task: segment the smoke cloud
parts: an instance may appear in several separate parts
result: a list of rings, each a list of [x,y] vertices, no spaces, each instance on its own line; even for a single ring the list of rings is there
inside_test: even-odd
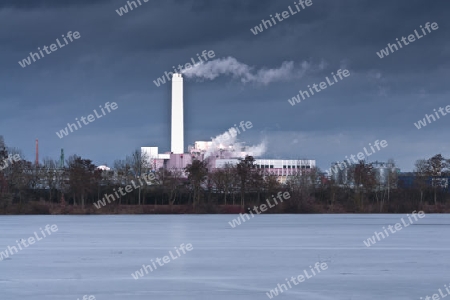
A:
[[[273,82],[280,81],[286,81],[290,79],[302,77],[305,73],[305,72],[311,68],[311,64],[307,62],[300,63],[300,68],[296,68],[293,61],[289,61],[283,62],[279,68],[271,69],[263,68],[255,71],[254,68],[238,61],[232,57],[227,57],[225,58],[221,58],[197,65],[192,68],[184,70],[183,73],[186,77],[191,78],[205,79],[212,80],[221,75],[231,76],[236,79],[238,79],[243,83],[256,83],[266,85]]]
[[[260,156],[264,154],[266,150],[266,141],[254,146],[245,146],[243,142],[239,142],[237,138],[237,132],[234,128],[230,128],[230,130],[213,138],[212,139],[212,145],[208,149],[205,154],[205,158],[211,156],[219,156],[224,158],[241,157],[245,157],[246,155],[255,156]]]

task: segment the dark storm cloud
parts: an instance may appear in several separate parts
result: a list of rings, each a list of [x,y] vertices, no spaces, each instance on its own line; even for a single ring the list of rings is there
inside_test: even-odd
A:
[[[300,156],[316,159],[322,168],[329,168],[329,163],[356,152],[375,139],[388,139],[391,145],[376,159],[383,160],[392,157],[399,161],[402,168],[410,169],[415,159],[432,155],[441,150],[450,157],[449,150],[439,138],[450,121],[443,118],[422,132],[414,128],[413,123],[439,106],[448,105],[448,77],[450,50],[448,16],[450,5],[443,1],[372,1],[368,0],[324,1],[313,0],[313,5],[255,36],[249,30],[271,15],[286,10],[294,1],[182,0],[150,1],[120,17],[115,11],[128,1],[7,1],[0,2],[0,85],[1,89],[0,131],[5,137],[6,143],[21,148],[30,160],[33,155],[34,138],[40,138],[43,156],[57,157],[61,147],[69,154],[78,154],[95,160],[99,164],[123,157],[137,147],[154,145],[165,151],[169,150],[170,118],[170,83],[157,88],[152,82],[174,66],[188,62],[202,50],[214,50],[217,58],[231,56],[255,69],[279,67],[284,61],[294,61],[297,67],[304,61],[316,66],[325,61],[325,69],[307,72],[301,79],[294,78],[266,86],[246,85],[225,76],[208,82],[186,81],[186,142],[191,143],[220,134],[241,120],[251,120],[255,127],[245,138],[256,145],[264,137],[269,138],[269,156],[295,158]],[[117,114],[108,116],[60,140],[55,133],[77,117],[84,115],[108,101],[115,101],[120,105]],[[319,83],[339,68],[349,68],[351,77],[292,107],[286,101],[308,85]],[[17,63],[39,47],[50,44],[67,31],[80,31],[80,39],[22,69]],[[408,35],[427,22],[438,22],[439,29],[381,60],[375,53],[396,39]]]
[[[2,0],[0,4],[0,8],[15,8],[23,10],[33,10],[45,8],[56,7],[60,8],[61,7],[65,7],[67,8],[75,6],[88,6],[95,5],[99,3],[105,3],[112,2],[109,0],[66,0],[62,1],[56,0]]]

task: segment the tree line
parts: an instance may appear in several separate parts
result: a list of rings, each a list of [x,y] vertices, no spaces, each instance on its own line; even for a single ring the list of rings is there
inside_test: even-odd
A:
[[[249,208],[263,203],[279,192],[290,192],[291,198],[267,213],[404,213],[419,209],[428,212],[450,212],[450,193],[445,183],[450,176],[450,160],[438,154],[428,159],[418,159],[415,164],[415,172],[411,175],[409,184],[402,184],[402,179],[393,171],[388,180],[381,181],[372,165],[363,161],[347,169],[348,184],[339,184],[326,176],[318,168],[302,169],[283,180],[263,169],[256,168],[254,157],[248,156],[242,159],[235,165],[227,165],[221,169],[212,170],[208,166],[208,160],[195,160],[183,170],[155,169],[148,157],[142,156],[139,150],[134,151],[123,159],[115,160],[112,170],[101,170],[89,159],[73,155],[63,162],[46,158],[38,165],[24,159],[17,160],[8,159],[13,155],[23,158],[21,151],[15,148],[6,147],[0,135],[0,214],[13,213],[161,213],[229,213],[246,212]],[[144,178],[147,183],[125,194],[121,194],[118,200],[99,209],[95,208],[93,204],[108,195]]]

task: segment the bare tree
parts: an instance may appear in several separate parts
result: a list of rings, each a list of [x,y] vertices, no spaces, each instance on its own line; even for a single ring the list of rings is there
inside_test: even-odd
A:
[[[291,206],[294,206],[295,209],[299,209],[306,202],[311,202],[316,188],[316,184],[319,178],[319,171],[316,167],[311,169],[300,169],[292,174],[287,180],[286,184],[291,192]]]
[[[96,169],[96,167],[91,160],[82,158],[75,155],[69,158],[69,163],[68,174],[70,182],[70,189],[74,198],[74,203],[76,203],[76,199],[77,195],[80,198],[82,207],[84,210],[85,201],[89,194],[96,190],[95,188],[99,183],[101,179],[101,171]]]
[[[437,154],[429,159],[428,161],[429,167],[430,172],[431,170],[432,181],[432,185],[434,192],[434,204],[437,205],[437,190],[442,187],[442,183],[440,179],[441,176],[447,172],[448,172],[449,168],[449,164],[448,160],[444,158],[441,154]]]
[[[7,158],[7,150],[5,145],[3,136],[0,135],[0,167],[2,167],[4,163],[3,160]]]
[[[359,161],[359,164],[357,164],[351,173],[351,177],[355,185],[355,198],[354,198],[356,206],[362,211],[364,210],[364,203],[366,199],[369,192],[374,191],[376,186],[376,176],[374,171],[372,165],[364,163],[366,161]]]
[[[420,204],[424,203],[423,202],[424,190],[426,189],[427,185],[427,179],[431,172],[430,171],[429,166],[427,160],[423,159],[420,159],[415,161],[415,170],[416,174],[415,178],[414,183],[418,188],[420,192]]]
[[[431,178],[431,185],[433,190],[434,200],[434,204],[437,205],[437,190],[442,187],[441,176],[449,172],[450,170],[450,164],[449,160],[444,158],[441,154],[437,154],[429,159],[421,159],[416,161],[415,166],[415,170],[419,178],[415,180],[417,180],[417,186],[419,187],[421,195],[421,203],[423,198],[423,190],[426,188],[428,179]]]
[[[396,187],[397,181],[398,180],[396,171],[395,170],[395,162],[393,159],[389,159],[386,165],[383,164],[381,165],[382,169],[377,169],[379,170],[378,174],[376,171],[376,183],[375,194],[376,202],[379,207],[379,211],[382,212],[384,208],[385,202],[390,202],[390,194],[391,188]]]
[[[116,180],[115,185],[120,186],[125,186],[129,184],[130,182],[130,178],[133,178],[132,170],[130,162],[126,160],[115,160],[114,163],[114,169],[116,173]],[[119,205],[123,204],[122,203],[122,194],[119,193]]]
[[[49,202],[53,201],[52,200],[52,191],[57,189],[58,183],[58,175],[57,173],[59,172],[58,167],[59,162],[57,160],[53,160],[49,158],[44,158],[43,161],[42,172],[43,178],[42,178],[45,184],[46,188],[48,188],[49,194]]]
[[[201,196],[200,192],[201,186],[207,178],[208,170],[207,165],[207,161],[193,160],[192,163],[186,166],[185,171],[188,176],[188,179],[193,191],[193,206],[195,209],[196,204],[200,204],[200,196]]]
[[[236,171],[237,177],[239,180],[239,184],[241,199],[241,208],[243,209],[245,205],[245,194],[247,193],[247,189],[250,183],[255,169],[255,164],[254,166],[255,159],[251,156],[247,156],[243,159],[240,159],[240,161],[236,166]]]
[[[182,171],[177,169],[176,169],[169,172],[165,187],[165,190],[168,197],[168,200],[171,210],[173,209],[173,205],[177,199],[177,195],[180,189],[181,185]]]

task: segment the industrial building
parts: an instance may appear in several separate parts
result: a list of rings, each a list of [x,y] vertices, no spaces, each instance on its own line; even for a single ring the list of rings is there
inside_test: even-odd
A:
[[[235,165],[239,163],[239,159],[247,156],[254,156],[256,168],[264,170],[266,174],[270,174],[278,176],[283,183],[287,177],[295,174],[315,168],[316,164],[315,160],[296,160],[274,159],[258,159],[262,151],[256,147],[248,147],[232,139],[228,141],[219,139],[210,141],[196,141],[193,146],[189,146],[186,153],[184,143],[184,121],[183,74],[175,73],[172,78],[171,124],[171,152],[159,153],[159,148],[154,146],[150,147],[141,147],[141,154],[147,157],[152,170],[157,170],[161,168],[169,170],[177,170],[184,174],[184,168],[191,163],[194,159],[203,160],[208,159],[208,165],[211,171],[222,168],[228,165]]]
[[[392,163],[380,162],[376,161],[369,164],[374,172],[377,183],[380,188],[387,187],[392,188],[396,188],[397,184],[397,179],[400,169],[398,168]],[[330,178],[337,184],[343,186],[354,187],[355,185],[354,180],[351,176],[351,174],[355,169],[357,165],[353,164],[349,166],[338,162],[331,163],[331,169],[337,170],[336,172],[332,171]]]

